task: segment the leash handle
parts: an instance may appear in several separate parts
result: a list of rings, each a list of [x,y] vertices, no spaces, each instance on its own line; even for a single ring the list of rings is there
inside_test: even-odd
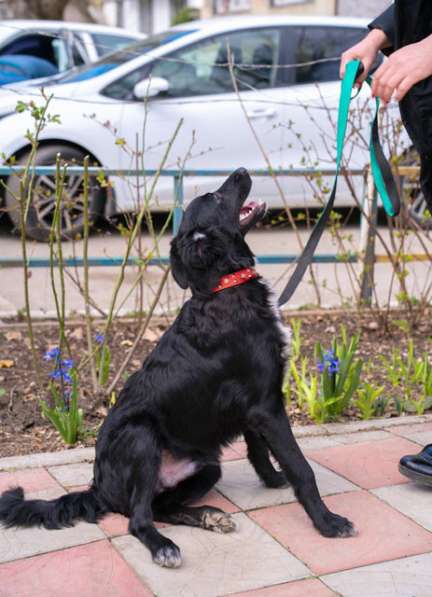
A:
[[[358,60],[352,60],[346,66],[345,75],[342,81],[338,112],[336,142],[336,171],[334,183],[330,196],[298,260],[294,271],[286,286],[280,296],[278,302],[279,306],[285,304],[291,297],[297,288],[307,268],[312,261],[315,250],[324,231],[334,205],[348,120],[352,90],[358,77],[364,70],[363,64]],[[371,130],[370,152],[371,168],[375,183],[387,213],[392,216],[398,215],[400,207],[400,199],[390,166],[386,159],[379,141],[378,126],[379,98],[376,98],[376,111]],[[367,82],[371,84],[370,77]]]

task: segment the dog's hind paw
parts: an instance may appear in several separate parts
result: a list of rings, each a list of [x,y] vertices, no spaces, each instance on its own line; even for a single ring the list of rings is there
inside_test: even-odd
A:
[[[174,544],[166,545],[158,549],[153,555],[153,561],[160,566],[170,568],[176,568],[180,567],[182,563],[181,554],[179,548]]]
[[[210,510],[205,512],[202,518],[203,528],[216,532],[223,533],[229,533],[235,531],[237,528],[236,522],[234,520],[230,515],[222,511],[214,510]]]
[[[325,516],[322,524],[318,528],[322,535],[329,537],[355,537],[358,533],[351,521],[346,518],[332,512],[328,512]]]

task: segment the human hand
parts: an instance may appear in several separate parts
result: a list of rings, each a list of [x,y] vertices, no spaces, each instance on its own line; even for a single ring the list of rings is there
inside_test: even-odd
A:
[[[340,77],[343,78],[345,74],[346,64],[354,59],[358,59],[362,62],[364,69],[362,73],[357,79],[356,86],[360,88],[362,84],[365,80],[372,65],[375,60],[378,53],[382,48],[386,47],[389,43],[387,36],[381,29],[373,29],[363,40],[344,52],[341,57],[340,70]]]
[[[383,102],[388,103],[394,94],[394,98],[399,102],[414,85],[432,74],[432,35],[419,42],[408,45],[396,51],[378,68],[373,77],[372,92],[373,95],[381,98]]]

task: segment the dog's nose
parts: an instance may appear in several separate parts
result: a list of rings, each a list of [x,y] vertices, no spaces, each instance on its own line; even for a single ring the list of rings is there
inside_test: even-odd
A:
[[[239,167],[234,173],[234,178],[236,182],[240,181],[243,178],[247,176],[249,176],[249,174],[246,168],[242,167]]]

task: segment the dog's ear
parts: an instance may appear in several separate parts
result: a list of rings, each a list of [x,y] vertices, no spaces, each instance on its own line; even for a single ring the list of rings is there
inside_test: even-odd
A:
[[[177,237],[175,237],[171,242],[170,256],[171,268],[172,274],[176,282],[182,289],[186,289],[189,285],[186,273],[186,270],[179,253]]]

